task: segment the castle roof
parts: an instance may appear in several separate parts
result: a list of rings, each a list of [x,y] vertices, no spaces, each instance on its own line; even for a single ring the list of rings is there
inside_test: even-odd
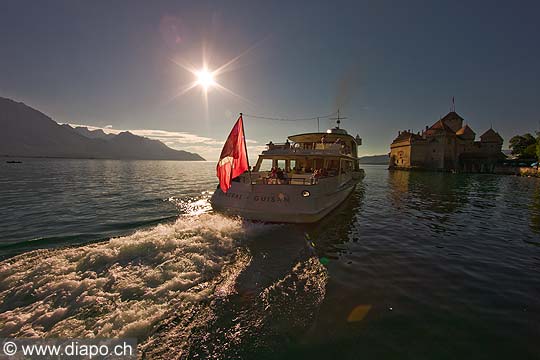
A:
[[[488,142],[503,143],[504,140],[503,139],[498,133],[491,128],[490,127],[485,133],[480,136],[481,141],[484,142]]]
[[[442,131],[454,134],[459,128],[456,128],[456,123],[460,123],[460,127],[463,121],[463,118],[453,111],[451,111],[431,126],[428,130],[432,130],[436,132]]]
[[[453,133],[455,132],[445,123],[444,118],[443,118],[432,125],[428,130],[436,130],[448,132]]]
[[[457,131],[456,134],[457,135],[465,139],[474,139],[476,134],[475,133],[468,125],[465,125]]]
[[[463,121],[464,119],[460,116],[454,111],[451,111],[440,120],[444,122],[451,120],[458,119]]]
[[[393,141],[393,143],[404,141],[407,141],[412,142],[412,141],[421,139],[423,138],[419,135],[408,131],[402,131]]]

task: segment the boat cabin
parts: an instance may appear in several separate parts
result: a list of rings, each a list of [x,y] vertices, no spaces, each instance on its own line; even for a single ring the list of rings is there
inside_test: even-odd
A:
[[[357,156],[358,152],[357,148],[361,142],[360,138],[349,135],[344,129],[336,128],[324,132],[308,133],[289,136],[285,143],[277,143],[269,142],[266,149],[261,154],[252,172],[252,181],[257,184],[295,184],[310,185],[318,183],[320,179],[333,177],[346,178],[350,177],[353,172],[359,170],[358,160]]]

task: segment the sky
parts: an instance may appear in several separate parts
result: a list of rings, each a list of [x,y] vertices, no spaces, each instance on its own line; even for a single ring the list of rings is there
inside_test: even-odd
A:
[[[268,141],[283,142],[288,135],[318,130],[315,120],[284,122],[254,118],[247,115],[295,119],[331,114],[339,107],[344,117],[342,127],[363,138],[362,155],[385,154],[399,129],[418,131],[435,122],[449,111],[454,96],[457,111],[479,136],[491,126],[507,140],[513,135],[538,130],[540,126],[540,22],[537,18],[540,8],[538,1],[329,1],[24,1],[0,1],[0,96],[23,102],[45,113],[60,123],[82,124],[111,131],[130,130],[138,134],[160,139],[172,147],[197,152],[209,160],[217,160],[223,143],[240,112],[245,113],[244,122],[250,155],[255,156]],[[182,93],[196,78],[187,68],[200,69],[206,64],[210,72],[227,64],[215,80],[220,87],[209,87],[206,97],[201,85]],[[326,119],[320,119],[321,130],[335,125]]]

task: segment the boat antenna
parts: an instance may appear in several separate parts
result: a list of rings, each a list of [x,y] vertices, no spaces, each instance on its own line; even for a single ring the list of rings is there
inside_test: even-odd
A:
[[[341,120],[346,119],[348,118],[346,117],[341,117],[340,114],[340,109],[338,109],[337,113],[337,117],[333,118],[329,118],[332,120],[336,120],[337,125],[336,128],[339,129],[340,127]]]
[[[319,119],[319,117],[317,117],[317,126],[318,132],[320,132]]]
[[[248,170],[250,182],[251,187],[253,185],[251,171],[251,167],[249,161],[248,151],[246,141],[245,128],[243,124],[243,114],[241,111],[239,114],[242,119],[242,123],[243,137],[244,145],[246,154],[246,158],[248,166]]]

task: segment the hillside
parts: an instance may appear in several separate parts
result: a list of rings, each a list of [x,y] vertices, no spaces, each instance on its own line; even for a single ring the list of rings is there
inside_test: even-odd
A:
[[[384,165],[388,165],[389,163],[389,159],[388,155],[374,155],[372,156],[368,156],[360,157],[359,159],[359,163],[363,164]]]
[[[205,161],[200,155],[180,150],[171,149],[161,142],[132,134],[128,132],[123,132],[117,135],[107,134],[100,130],[91,131],[84,127],[73,128],[68,125],[60,125],[46,115],[22,103],[0,97],[0,156],[51,157],[77,158],[120,159],[155,160],[176,160]]]

